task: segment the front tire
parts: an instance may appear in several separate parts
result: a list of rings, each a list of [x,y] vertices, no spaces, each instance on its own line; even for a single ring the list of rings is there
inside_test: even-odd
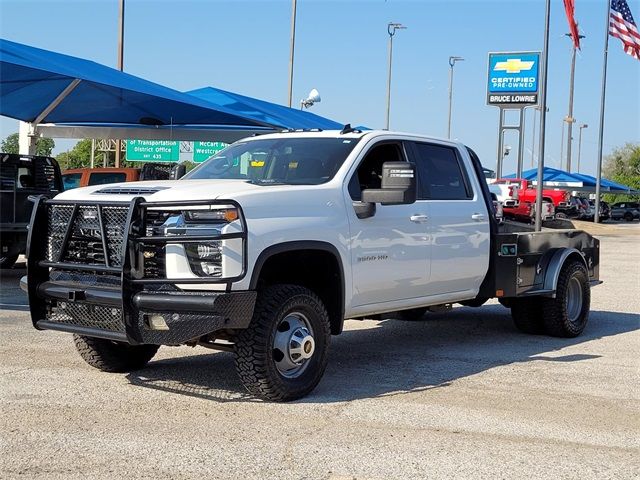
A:
[[[84,361],[93,367],[105,372],[118,373],[122,373],[129,372],[143,368],[153,357],[159,348],[159,345],[130,345],[125,343],[92,337],[83,336],[74,334],[74,342],[77,350]]]
[[[322,377],[328,361],[328,350],[331,338],[329,318],[325,307],[319,297],[306,288],[294,285],[275,285],[267,288],[259,294],[252,320],[248,328],[240,332],[235,339],[236,370],[243,384],[251,394],[264,399],[275,401],[289,401],[303,397],[314,389]]]
[[[634,219],[634,217],[632,213],[628,212],[626,212],[623,217],[625,221],[630,222],[632,222]]]
[[[558,281],[555,298],[544,298],[542,302],[543,318],[546,333],[552,336],[570,338],[576,337],[582,333],[587,324],[590,307],[590,289],[588,273],[584,265],[578,261],[573,261],[563,266]]]

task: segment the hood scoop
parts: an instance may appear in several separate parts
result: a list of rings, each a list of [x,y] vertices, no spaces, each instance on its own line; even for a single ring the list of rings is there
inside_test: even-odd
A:
[[[155,187],[109,187],[98,190],[92,193],[95,194],[112,194],[135,195],[148,195],[156,193],[162,190],[170,188],[168,187],[153,186]]]

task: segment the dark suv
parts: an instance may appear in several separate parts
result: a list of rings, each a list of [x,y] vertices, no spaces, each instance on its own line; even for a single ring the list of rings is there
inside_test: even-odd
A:
[[[611,205],[611,219],[616,220],[624,219],[626,221],[632,221],[636,219],[640,219],[640,203],[636,202],[619,202]]]
[[[33,203],[27,199],[31,195],[44,195],[52,197],[63,190],[60,169],[54,158],[47,157],[0,153],[0,268],[11,268],[15,263],[19,255],[25,252],[27,236],[27,226],[29,225]]]

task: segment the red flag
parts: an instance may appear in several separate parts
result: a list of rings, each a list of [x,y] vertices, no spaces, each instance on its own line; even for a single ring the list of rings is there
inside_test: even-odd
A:
[[[580,37],[578,31],[578,26],[575,19],[575,0],[564,0],[565,9],[569,26],[570,32],[575,48],[580,49]]]

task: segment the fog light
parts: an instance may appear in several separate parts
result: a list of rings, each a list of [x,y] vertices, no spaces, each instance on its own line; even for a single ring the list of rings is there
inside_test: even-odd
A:
[[[146,323],[151,330],[170,330],[162,315],[151,315],[147,314],[145,317]]]

